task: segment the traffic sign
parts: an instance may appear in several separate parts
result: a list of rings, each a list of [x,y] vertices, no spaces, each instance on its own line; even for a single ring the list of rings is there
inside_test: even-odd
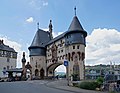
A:
[[[64,61],[64,66],[68,66],[68,61]]]

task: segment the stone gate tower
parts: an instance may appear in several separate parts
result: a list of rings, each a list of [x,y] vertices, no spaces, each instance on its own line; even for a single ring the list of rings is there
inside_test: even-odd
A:
[[[79,21],[77,16],[76,15],[76,7],[75,9],[75,16],[74,16],[72,21],[67,31],[66,31],[62,34],[54,38],[52,36],[52,22],[50,19],[49,30],[50,31],[45,31],[38,28],[38,29],[32,42],[31,46],[28,48],[30,53],[29,55],[30,57],[30,64],[32,67],[32,75],[36,77],[40,77],[42,79],[45,77],[43,76],[48,76],[46,77],[53,76],[54,74],[54,72],[55,68],[64,63],[65,60],[67,60],[69,65],[68,70],[68,75],[75,77],[72,79],[83,80],[85,76],[84,73],[84,67],[85,51],[86,41],[85,39],[87,35],[87,33],[83,28]]]
[[[87,32],[84,30],[79,21],[76,15],[73,18],[73,19],[68,30],[65,35],[66,54],[67,58],[66,58],[69,62],[69,76],[71,76],[72,74],[73,78],[73,79],[77,80],[81,80],[85,78],[85,72],[84,74],[85,67],[84,67],[85,51],[85,45],[86,47],[85,37],[87,36]]]
[[[29,53],[30,59],[30,63],[32,67],[32,75],[39,78],[43,79],[44,77],[45,75],[46,77],[46,47],[45,47],[47,42],[50,41],[51,37],[50,38],[50,33],[42,30],[40,29],[38,29],[32,42],[31,46],[29,48],[30,55]]]

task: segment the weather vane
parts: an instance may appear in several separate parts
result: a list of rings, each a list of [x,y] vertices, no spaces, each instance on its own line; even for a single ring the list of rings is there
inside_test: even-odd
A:
[[[39,29],[39,21],[37,24],[37,28]]]
[[[76,15],[76,5],[74,9],[75,11],[75,17]]]

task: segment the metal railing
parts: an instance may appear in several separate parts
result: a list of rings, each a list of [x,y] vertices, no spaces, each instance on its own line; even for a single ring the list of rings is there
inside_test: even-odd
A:
[[[101,87],[101,91],[109,91],[120,92],[120,84],[112,83],[105,83],[107,84],[102,84]]]

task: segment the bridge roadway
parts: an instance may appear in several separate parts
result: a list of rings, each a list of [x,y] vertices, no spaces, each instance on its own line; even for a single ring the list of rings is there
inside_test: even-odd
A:
[[[0,82],[0,93],[73,93],[71,92],[62,90],[54,89],[56,88],[51,88],[47,86],[46,85],[45,83],[49,82],[47,81],[20,81],[16,82]]]
[[[62,80],[54,81],[55,82],[51,81],[37,80],[39,81],[33,80],[35,81],[24,81],[8,82],[0,82],[0,93],[102,93],[97,91],[84,90],[72,87],[67,86],[67,82]]]

